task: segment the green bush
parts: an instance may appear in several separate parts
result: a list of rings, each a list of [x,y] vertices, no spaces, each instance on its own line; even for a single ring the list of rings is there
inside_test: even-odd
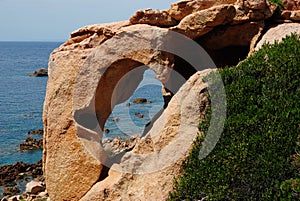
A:
[[[182,164],[182,175],[175,179],[174,191],[170,193],[169,200],[271,200],[298,200],[296,193],[300,191],[299,173],[293,159],[297,148],[297,138],[299,133],[300,113],[300,45],[299,36],[293,35],[284,39],[282,43],[271,45],[264,45],[263,48],[236,67],[229,67],[219,70],[225,86],[227,102],[227,117],[223,133],[215,148],[206,158],[199,160],[198,155],[204,137],[197,137],[188,159]],[[202,131],[206,131],[209,125],[209,118],[199,126]]]

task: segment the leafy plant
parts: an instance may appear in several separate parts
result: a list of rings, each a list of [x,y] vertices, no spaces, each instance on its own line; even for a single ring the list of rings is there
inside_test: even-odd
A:
[[[294,34],[284,39],[281,44],[264,45],[263,48],[236,67],[229,67],[219,70],[225,86],[227,102],[227,117],[222,135],[215,148],[206,158],[199,160],[198,154],[203,142],[203,137],[198,137],[188,158],[182,165],[182,175],[175,179],[174,191],[170,192],[169,200],[273,200],[299,200],[297,192],[300,192],[299,168],[293,164],[292,156],[296,154],[297,146],[297,138],[299,133],[300,113],[300,37]],[[209,118],[198,127],[205,133],[209,124]]]

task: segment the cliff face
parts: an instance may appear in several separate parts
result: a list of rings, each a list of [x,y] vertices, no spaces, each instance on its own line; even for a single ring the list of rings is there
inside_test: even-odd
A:
[[[187,0],[172,4],[168,11],[149,10],[139,11],[131,17],[129,21],[87,26],[72,33],[70,39],[52,53],[50,57],[48,73],[49,77],[43,115],[45,133],[44,144],[43,164],[47,187],[51,200],[148,200],[165,200],[172,187],[172,178],[179,174],[180,163],[184,160],[197,133],[197,126],[208,105],[206,94],[207,86],[201,79],[211,70],[199,72],[193,76],[196,71],[216,67],[209,57],[211,57],[219,68],[228,64],[235,64],[253,50],[258,40],[265,31],[265,24],[271,24],[278,20],[282,22],[300,21],[297,1],[287,1],[280,16],[274,17],[276,6],[264,0],[246,1],[223,0],[213,1]],[[164,86],[163,91],[166,108],[157,120],[147,128],[148,132],[132,149],[125,152],[117,158],[109,158],[101,143],[104,125],[114,106],[128,99],[141,81],[143,73],[147,68],[153,70]],[[188,49],[199,43],[210,55],[202,52],[200,58],[195,58],[201,50]],[[181,60],[188,60],[193,58],[189,65]],[[180,38],[181,34],[193,40]],[[200,64],[197,59],[200,59],[201,67],[194,67]],[[296,22],[294,30],[300,25]]]

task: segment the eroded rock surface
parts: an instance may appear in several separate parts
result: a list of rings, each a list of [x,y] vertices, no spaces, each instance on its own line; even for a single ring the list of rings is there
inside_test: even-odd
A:
[[[288,24],[283,24],[277,25],[273,27],[268,30],[257,44],[255,48],[256,50],[260,49],[263,44],[265,43],[274,44],[276,40],[278,42],[279,42],[283,41],[281,40],[288,35],[290,35],[293,33],[299,34],[300,36],[300,24],[298,23],[286,23]]]
[[[265,24],[271,25],[279,20],[298,21],[298,1],[286,0],[280,15],[274,15],[277,6],[265,0],[185,0],[172,4],[168,11],[151,10],[139,11],[132,16],[130,20],[116,23],[89,25],[72,32],[69,40],[54,51],[50,56],[48,69],[49,77],[43,115],[44,125],[44,143],[43,164],[48,192],[51,200],[145,200],[149,199],[162,200],[166,198],[168,191],[172,189],[172,178],[178,174],[181,161],[185,158],[191,143],[197,133],[196,125],[200,117],[198,105],[206,101],[200,92],[205,86],[201,79],[204,72],[195,74],[188,82],[184,84],[196,71],[191,65],[179,58],[178,52],[163,51],[169,48],[178,47],[192,57],[199,54],[188,49],[170,33],[179,33],[195,41],[202,46],[216,62],[219,67],[229,64],[235,65],[253,51],[257,41],[266,30]],[[101,144],[104,125],[114,106],[128,99],[141,81],[143,73],[148,68],[154,71],[164,87],[162,88],[166,108],[157,121],[151,123],[144,137],[136,140],[120,153],[114,164],[110,162],[111,158]],[[172,68],[176,70],[183,80],[174,79]],[[202,69],[215,67],[209,62],[202,65]],[[176,154],[179,149],[181,155],[175,159]],[[104,172],[108,170],[107,166],[111,168],[104,177]],[[184,122],[188,122],[189,127],[184,127]],[[178,141],[185,134],[185,139]],[[177,146],[176,150],[170,149]]]
[[[147,135],[137,141],[135,146],[132,151],[127,152],[123,157],[120,164],[114,164],[108,173],[108,177],[94,185],[92,189],[81,199],[82,201],[111,200],[145,200],[149,199],[158,200],[166,200],[168,193],[173,188],[172,181],[174,177],[179,174],[181,161],[186,157],[194,139],[198,133],[198,124],[201,118],[201,105],[204,106],[204,113],[209,104],[205,90],[207,86],[201,79],[211,71],[206,69],[206,71],[197,73],[190,78],[173,98],[164,112],[154,124],[154,125]]]

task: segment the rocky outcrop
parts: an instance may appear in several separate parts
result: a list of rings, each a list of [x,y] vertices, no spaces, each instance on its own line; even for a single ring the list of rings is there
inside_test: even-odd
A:
[[[144,11],[140,10],[135,13],[130,19],[130,23],[133,24],[146,24],[153,25],[161,27],[169,27],[173,26],[177,24],[177,21],[171,17],[167,11],[162,11],[156,10],[148,9]]]
[[[33,74],[29,74],[29,76],[34,77],[39,77],[48,76],[48,70],[44,68],[43,68],[36,70]]]
[[[0,183],[1,187],[3,185],[13,183],[14,185],[16,181],[22,181],[26,176],[26,175],[34,177],[34,178],[39,177],[43,175],[42,168],[42,161],[40,161],[34,164],[27,164],[22,162],[18,162],[14,164],[10,165],[8,165],[0,166]]]
[[[125,154],[119,164],[114,164],[108,173],[108,177],[94,185],[92,189],[81,199],[82,201],[110,200],[145,200],[150,198],[154,200],[164,200],[168,197],[168,193],[172,188],[172,181],[174,177],[179,174],[181,162],[187,155],[194,139],[197,135],[198,131],[197,127],[201,116],[200,105],[204,106],[203,113],[209,104],[205,90],[207,86],[201,79],[211,71],[206,71],[197,73],[190,78],[173,98],[164,112],[154,124],[154,125],[147,135],[137,141],[133,149]]]
[[[30,150],[42,150],[43,148],[43,139],[40,139],[38,140],[34,138],[29,137],[25,140],[26,141],[20,144],[20,149],[21,151]]]
[[[27,133],[29,135],[42,135],[44,133],[42,129],[39,129],[37,130],[28,131]]]
[[[300,2],[297,0],[284,0],[283,2],[282,0],[283,8],[283,9],[281,13],[282,18],[287,21],[298,22],[300,22]]]
[[[260,49],[262,45],[266,43],[273,44],[275,43],[275,41],[279,42],[283,41],[281,40],[288,35],[290,35],[293,33],[299,34],[300,36],[300,24],[298,23],[290,23],[286,24],[283,24],[277,25],[271,28],[265,33],[261,39],[257,44],[255,48],[255,50],[256,50]]]
[[[198,59],[200,51],[207,56],[202,50],[193,51],[193,45],[185,45],[185,42],[194,42],[202,46],[216,63],[220,67],[230,64],[236,64],[254,50],[256,44],[266,30],[266,26],[281,20],[285,11],[297,11],[297,6],[286,3],[280,15],[274,15],[277,6],[265,0],[248,1],[244,0],[187,0],[172,4],[169,10],[165,11],[152,10],[138,11],[127,21],[106,24],[85,26],[71,33],[70,39],[51,53],[49,61],[49,76],[43,114],[44,128],[44,142],[43,163],[47,187],[51,200],[145,200],[150,198],[154,200],[164,200],[172,186],[172,178],[179,174],[180,163],[186,156],[193,140],[197,133],[197,125],[201,116],[199,108],[208,106],[204,94],[206,86],[201,80],[206,71],[192,75],[199,70],[196,66],[201,66],[201,70],[215,67],[211,59],[194,62],[193,59]],[[156,120],[147,125],[145,135],[127,144],[117,140],[115,145],[101,143],[105,124],[115,105],[126,101],[132,94],[142,79],[146,68],[154,71],[158,80],[162,82],[165,105],[161,115],[156,116]],[[289,20],[298,18],[296,14],[289,14]],[[193,61],[184,61],[185,56]]]

